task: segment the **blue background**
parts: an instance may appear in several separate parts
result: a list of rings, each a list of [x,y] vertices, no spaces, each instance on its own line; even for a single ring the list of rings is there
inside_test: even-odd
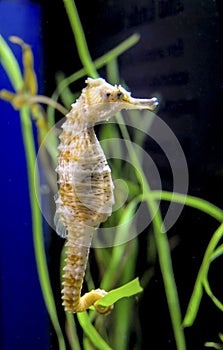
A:
[[[49,329],[48,318],[41,293],[36,267],[32,236],[32,228],[28,186],[27,172],[19,114],[7,103],[0,100],[1,133],[0,142],[0,150],[1,170],[0,174],[1,186],[1,202],[0,206],[1,212],[0,235],[0,291],[1,295],[0,318],[0,348],[4,350],[13,349],[49,349]],[[0,33],[10,46],[21,64],[21,47],[11,43],[7,40],[10,35],[17,35],[32,46],[35,59],[35,68],[40,82],[42,67],[41,13],[41,5],[27,1],[0,1]],[[12,87],[4,71],[0,65],[0,89],[7,89],[12,91]]]

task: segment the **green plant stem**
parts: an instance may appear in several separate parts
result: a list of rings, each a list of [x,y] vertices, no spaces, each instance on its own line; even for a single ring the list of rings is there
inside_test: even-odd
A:
[[[206,250],[197,278],[195,283],[194,288],[187,310],[183,323],[183,327],[188,327],[192,325],[196,317],[200,303],[202,295],[202,291],[203,285],[204,282],[207,277],[208,270],[211,262],[214,251],[223,234],[223,223],[222,223],[215,232],[210,241]],[[208,285],[206,283],[207,291],[211,290],[209,288],[208,290]]]
[[[67,337],[69,341],[71,349],[74,350],[81,350],[81,349],[77,333],[76,326],[74,319],[74,315],[70,313],[66,313],[67,326],[66,329]]]
[[[218,245],[218,248],[216,248],[211,257],[211,261],[213,261],[220,256],[223,255],[223,245],[222,243],[219,247]]]
[[[86,312],[77,313],[77,317],[80,324],[82,328],[85,333],[89,338],[96,349],[103,350],[112,350],[110,347],[99,334],[91,323],[87,312],[85,311]]]
[[[114,349],[126,350],[129,346],[129,342],[127,341],[130,337],[131,325],[132,327],[133,305],[134,299],[132,298],[130,299],[126,299],[121,302],[117,307],[115,314],[116,331],[113,338]],[[136,262],[138,251],[138,240],[133,240],[129,248],[128,259],[128,264],[126,264],[122,275],[123,275],[121,282],[123,284],[130,280],[134,277]]]
[[[174,193],[166,191],[152,191],[151,194],[152,195],[154,199],[158,200],[163,199],[161,200],[172,201],[189,206],[202,211],[207,214],[211,216],[217,220],[221,222],[223,221],[223,210],[222,210],[211,203],[203,199],[195,197],[188,195],[178,193]]]
[[[36,191],[39,192],[40,185],[38,188],[34,187],[39,185],[38,179],[36,177],[36,183],[34,180],[34,174],[36,155],[35,150],[34,139],[31,120],[29,114],[29,108],[25,106],[22,108],[20,113],[21,117],[21,123],[24,146],[28,173],[28,178],[30,199],[32,218],[33,235],[34,247],[36,259],[38,274],[43,295],[44,300],[56,333],[58,338],[59,346],[60,350],[65,350],[65,344],[62,332],[57,318],[56,309],[55,303],[54,303],[52,290],[50,284],[46,259],[44,247],[44,240],[42,226],[42,219],[36,196]]]
[[[189,327],[194,323],[199,307],[203,293],[203,286],[206,292],[218,308],[223,312],[223,305],[213,294],[209,285],[207,277],[208,272],[211,262],[217,257],[223,253],[222,245],[217,250],[216,247],[223,235],[223,224],[221,224],[212,237],[209,243],[202,262],[194,287],[187,310],[183,323],[183,327]],[[201,211],[209,215],[222,223],[223,217],[223,211],[211,203],[205,200],[191,196],[177,193],[173,193],[165,191],[153,191],[152,194],[154,198],[163,200],[172,201],[192,207]]]
[[[0,36],[0,61],[4,68],[7,74],[12,85],[16,91],[20,89],[22,89],[21,88],[23,84],[22,75],[18,62],[15,57],[13,53],[1,35]]]
[[[116,279],[119,278],[120,274],[123,274],[123,269],[125,268],[124,259],[127,253],[125,252],[131,247],[131,243],[123,244],[119,245],[114,239],[114,244],[110,258],[109,264],[107,266],[106,272],[101,282],[101,288],[107,290],[114,287],[113,283],[116,283]],[[138,202],[135,203],[133,202],[128,205],[128,206],[129,207],[125,208],[125,211],[119,222],[120,226],[121,227],[117,227],[116,231],[116,235],[117,239],[121,235],[124,241],[126,235],[126,240],[127,242],[128,228],[123,231],[122,225],[120,224],[126,220],[127,222],[129,217],[130,218],[134,211]]]
[[[53,108],[59,111],[61,114],[66,115],[68,112],[68,110],[51,98],[47,97],[48,96],[38,95],[34,95],[36,96],[29,97],[26,104],[31,104],[42,103],[52,107]]]
[[[207,278],[205,278],[203,282],[203,284],[205,291],[210,298],[218,309],[222,312],[223,312],[223,305],[221,301],[214,295],[209,284],[209,282]]]
[[[134,45],[139,41],[140,37],[138,34],[133,34],[128,38],[118,45],[116,47],[100,57],[93,62],[96,69],[100,69],[101,68],[108,63],[112,61],[122,54]],[[59,83],[56,90],[52,96],[53,100],[57,101],[59,97],[62,93],[65,88],[72,83],[82,78],[86,75],[87,75],[87,71],[85,67],[84,67],[73,74],[59,82]],[[47,112],[48,119],[50,127],[51,125],[52,127],[55,123],[54,118],[54,110],[52,107],[48,107]]]
[[[73,0],[64,0],[64,4],[70,23],[74,36],[79,56],[82,63],[86,70],[87,74],[91,76],[93,78],[97,78],[98,74],[95,68],[95,66],[91,58],[88,48],[84,32],[81,23],[77,10],[75,3]]]
[[[143,193],[146,193],[146,200],[151,216],[153,220],[154,235],[156,243],[162,275],[164,283],[165,291],[168,305],[172,323],[173,329],[178,350],[185,350],[186,348],[185,339],[181,323],[182,322],[177,290],[175,282],[169,246],[168,241],[166,234],[162,229],[163,226],[161,214],[157,206],[156,200],[152,197],[151,190],[139,160],[131,143],[132,142],[126,142],[126,146],[132,163],[134,164],[137,169],[137,174],[139,182],[143,184]],[[116,118],[119,126],[124,140],[131,140],[126,126],[123,120],[121,113],[117,113]],[[109,74],[109,68],[117,73],[117,69],[114,69],[115,65],[115,61],[113,64],[107,67]]]
[[[138,34],[133,34],[128,38],[118,45],[116,47],[105,54],[98,58],[93,62],[96,69],[100,69],[101,68],[105,65],[112,61],[122,54],[134,45],[139,41],[140,37]],[[83,77],[87,74],[87,71],[85,67],[84,67],[68,77],[63,80],[58,84],[56,92],[60,95],[63,89],[67,87],[69,85],[77,80],[82,78]]]
[[[167,237],[165,232],[163,232],[162,227],[163,226],[161,214],[158,208],[155,200],[152,195],[148,182],[144,173],[141,165],[130,142],[129,141],[126,145],[128,149],[128,152],[132,162],[138,170],[137,174],[141,174],[138,179],[143,185],[143,190],[146,195],[146,200],[151,216],[153,219],[152,223],[154,230],[154,235],[156,243],[158,253],[159,261],[163,279],[167,301],[171,318],[173,329],[178,350],[185,350],[186,348],[184,333],[181,324],[181,314],[178,296],[177,289],[175,282],[171,259],[170,250]],[[123,138],[126,140],[130,140],[130,138],[126,126],[120,113],[116,116]]]
[[[35,190],[39,191],[39,187],[35,189],[34,172],[36,155],[32,125],[29,113],[29,108],[26,106],[22,107],[20,112],[22,133],[25,152],[28,176],[28,182],[30,199],[32,222],[34,245],[35,254],[40,283],[45,303],[58,338],[59,346],[59,350],[65,350],[65,344],[62,332],[58,320],[49,279],[47,266],[44,247],[44,243],[42,227],[42,220],[41,213],[38,206]],[[17,61],[14,55],[9,47],[2,37],[0,35],[0,54],[1,62],[8,76],[15,91],[19,90],[23,84],[21,71]]]
[[[218,350],[223,350],[223,345],[212,342],[206,342],[204,345],[207,347],[211,347]]]

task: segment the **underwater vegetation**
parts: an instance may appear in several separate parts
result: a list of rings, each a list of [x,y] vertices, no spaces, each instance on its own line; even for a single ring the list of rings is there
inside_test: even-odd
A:
[[[99,78],[98,70],[102,67],[106,67],[107,79],[112,85],[120,81],[117,58],[141,39],[136,33],[111,51],[94,61],[91,57],[75,4],[72,0],[63,0],[74,36],[78,54],[84,67],[67,78],[61,77],[56,90],[51,97],[38,95],[38,88],[33,63],[34,59],[30,45],[17,37],[11,37],[10,40],[21,47],[23,58],[23,74],[13,53],[7,44],[7,38],[0,37],[0,60],[15,91],[1,90],[0,97],[9,102],[20,114],[22,132],[27,164],[35,253],[40,284],[48,313],[56,333],[60,350],[66,349],[65,336],[71,349],[129,349],[128,341],[132,333],[136,334],[134,349],[140,349],[140,332],[132,323],[133,317],[137,325],[137,313],[135,300],[132,296],[136,294],[139,299],[143,288],[147,286],[154,272],[152,268],[143,272],[139,282],[135,275],[135,269],[139,248],[137,226],[131,219],[140,204],[144,202],[149,213],[148,219],[150,243],[148,247],[147,260],[158,259],[162,275],[164,288],[177,349],[186,350],[185,327],[193,327],[204,292],[219,310],[223,313],[223,304],[214,294],[209,283],[208,274],[211,263],[223,254],[223,246],[220,242],[223,234],[223,210],[204,200],[190,195],[153,189],[143,167],[143,158],[134,146],[135,142],[143,149],[144,140],[136,125],[141,122],[141,114],[135,111],[128,112],[128,117],[135,129],[129,133],[124,113],[117,113],[115,123],[100,125],[99,135],[106,156],[112,158],[111,139],[115,138],[116,146],[120,153],[120,159],[115,159],[111,163],[113,179],[123,179],[128,185],[128,197],[125,202],[122,197],[127,194],[121,183],[116,198],[116,209],[103,228],[114,227],[112,244],[105,239],[104,245],[109,249],[95,249],[95,255],[101,278],[100,287],[111,292],[99,301],[103,307],[115,303],[114,309],[108,319],[96,314],[94,310],[78,313],[74,316],[66,312],[66,335],[62,330],[51,286],[44,243],[43,219],[39,203],[41,199],[40,189],[41,183],[41,172],[44,172],[52,194],[56,193],[55,169],[57,161],[58,129],[55,120],[55,109],[65,116],[75,98],[69,88],[70,84],[84,77]],[[191,207],[213,217],[219,225],[213,234],[205,252],[184,317],[181,313],[179,297],[172,264],[171,251],[164,219],[159,208],[159,201],[172,202]],[[129,171],[129,165],[124,166],[121,157],[123,139],[125,143],[129,161],[136,171]],[[217,349],[223,349],[223,335],[219,334],[219,343],[207,342],[204,346]],[[155,117],[151,112],[146,112],[144,130],[149,130]],[[90,265],[86,274],[87,289],[95,289]],[[37,131],[39,151],[36,149],[33,130],[33,123]],[[130,224],[135,235],[129,239]],[[64,250],[61,255],[61,271],[63,267]],[[83,331],[83,335],[77,331],[79,324]],[[64,106],[57,102],[60,98]],[[41,106],[46,104],[46,109]]]

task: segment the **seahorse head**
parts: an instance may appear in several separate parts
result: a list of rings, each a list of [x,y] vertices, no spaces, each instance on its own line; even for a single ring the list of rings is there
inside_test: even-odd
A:
[[[87,86],[83,91],[82,96],[84,99],[86,115],[89,119],[89,122],[95,123],[103,120],[107,120],[120,110],[125,109],[145,109],[154,110],[157,105],[158,105],[158,101],[156,97],[149,99],[139,99],[131,97],[131,93],[126,90],[120,85],[111,85],[101,78],[95,79],[89,78],[86,80]]]

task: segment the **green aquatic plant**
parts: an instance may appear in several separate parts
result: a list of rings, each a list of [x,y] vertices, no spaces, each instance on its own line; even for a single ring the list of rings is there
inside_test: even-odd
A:
[[[13,54],[7,45],[3,38],[1,38],[2,60],[1,62],[7,72],[12,83],[17,74],[16,83],[12,84],[16,91],[14,93],[4,90],[0,92],[1,98],[11,103],[14,108],[20,111],[22,123],[24,140],[24,144],[26,151],[26,157],[28,166],[30,197],[32,205],[32,210],[33,228],[35,251],[41,286],[48,311],[57,334],[60,348],[63,349],[65,344],[58,320],[54,302],[51,296],[52,292],[47,269],[45,253],[43,245],[43,237],[41,215],[35,195],[40,196],[36,191],[35,184],[38,188],[39,180],[35,173],[36,183],[34,183],[34,172],[36,153],[34,145],[34,137],[31,131],[31,120],[30,115],[35,116],[38,111],[38,121],[41,120],[41,123],[36,123],[37,128],[40,133],[46,128],[45,132],[48,131],[47,123],[42,121],[45,116],[37,102],[46,103],[54,107],[61,111],[66,111],[63,107],[56,103],[52,100],[43,96],[34,95],[37,91],[35,72],[29,75],[29,80],[23,78],[18,65]],[[137,280],[135,280],[127,284],[116,290],[112,290],[107,297],[102,303],[113,303],[121,298],[136,294],[142,290]],[[26,44],[19,37],[13,37],[12,41],[22,46],[23,50],[24,71],[26,75],[26,66],[31,73],[30,64],[32,65],[32,52],[30,46]],[[78,316],[80,322],[85,328],[86,322],[82,322],[82,317],[86,320],[87,315]],[[98,346],[98,339],[100,336],[95,337],[96,330],[94,330],[94,336],[90,336],[94,339]],[[91,334],[88,325],[86,331],[88,335]],[[68,315],[68,323],[71,324],[71,320]],[[17,81],[21,83],[16,85]],[[48,153],[53,155],[53,152]],[[29,59],[26,60],[27,55]],[[12,66],[14,71],[11,70]]]
[[[41,212],[37,201],[36,192],[36,184],[34,180],[34,173],[36,158],[36,153],[32,123],[30,115],[30,109],[25,103],[20,106],[19,110],[21,122],[21,126],[26,159],[28,176],[30,200],[32,220],[33,239],[38,273],[44,300],[58,339],[60,349],[65,349],[65,342],[59,323],[57,315],[55,303],[52,297],[52,291],[50,283],[45,254]],[[16,59],[9,47],[2,37],[0,35],[0,51],[1,63],[7,74],[16,93],[20,93],[24,85],[24,82],[20,68]],[[5,97],[5,90],[0,96],[3,98]],[[38,183],[39,179],[37,179]]]
[[[205,345],[207,347],[219,350],[223,350],[223,333],[222,335],[220,332],[219,337],[222,343],[220,344],[221,343],[210,342],[206,342]]]
[[[1,62],[13,84],[13,79],[16,77],[14,85],[15,92],[2,90],[0,94],[1,98],[11,103],[14,108],[20,111],[24,133],[24,145],[25,145],[30,183],[30,197],[32,205],[32,210],[33,228],[36,257],[41,286],[48,311],[57,334],[60,348],[63,349],[65,344],[58,320],[54,302],[51,296],[52,293],[47,270],[46,259],[43,244],[43,237],[41,216],[35,195],[34,172],[34,166],[36,154],[34,143],[33,135],[31,131],[31,115],[34,119],[38,118],[36,125],[40,135],[44,135],[43,132],[47,132],[48,128],[44,113],[39,103],[45,103],[65,113],[65,109],[53,100],[44,96],[36,95],[38,90],[37,86],[35,73],[33,70],[33,58],[30,46],[23,42],[23,40],[17,37],[12,37],[11,41],[21,46],[23,50],[24,74],[23,78],[15,58],[3,38],[1,38],[2,61]],[[135,280],[129,284],[111,292],[111,303],[127,296],[134,295],[142,290],[137,281]],[[88,326],[85,328],[86,322],[83,322],[82,318],[86,320],[87,315],[83,315],[78,317],[85,330],[98,345],[104,341],[98,343],[99,335],[95,338],[95,329],[92,336]],[[107,294],[107,302],[109,303],[110,294]],[[27,111],[25,115],[26,119],[22,118],[24,115],[24,110]],[[71,325],[71,319],[68,315],[68,321]],[[56,154],[49,150],[49,154]],[[41,143],[42,137],[38,139]],[[37,177],[37,188],[39,181]],[[123,46],[126,47],[126,41]],[[39,197],[38,192],[36,197]],[[77,341],[74,345],[77,346]],[[124,49],[120,47],[121,51]],[[20,78],[20,84],[18,84]]]
[[[114,161],[113,173],[115,178],[125,178],[131,191],[128,203],[115,212],[111,219],[119,225],[128,222],[140,202],[145,201],[152,217],[153,249],[150,254],[158,257],[163,278],[165,291],[176,342],[177,350],[186,350],[186,344],[184,334],[184,327],[192,326],[198,313],[201,300],[204,292],[208,295],[221,312],[223,309],[222,303],[213,293],[208,281],[208,273],[211,263],[223,254],[223,246],[218,244],[223,234],[223,210],[202,199],[182,194],[151,190],[140,160],[131,142],[126,142],[129,157],[137,170],[134,175],[129,177],[128,170],[124,171],[120,161]],[[58,76],[58,87],[51,98],[37,95],[38,89],[32,64],[33,58],[31,48],[19,38],[11,38],[23,48],[24,68],[23,75],[11,50],[4,39],[0,36],[0,55],[1,63],[7,74],[15,91],[11,92],[4,90],[0,92],[0,97],[11,103],[13,107],[19,111],[27,164],[35,253],[40,284],[47,309],[58,339],[60,350],[66,349],[64,336],[60,326],[47,268],[43,237],[42,218],[37,199],[40,195],[39,191],[40,185],[38,172],[34,183],[34,171],[37,152],[35,148],[32,126],[32,119],[36,122],[40,142],[55,123],[54,117],[55,107],[65,114],[73,95],[68,88],[71,83],[87,75],[95,78],[99,76],[98,69],[106,65],[108,80],[112,83],[119,81],[117,57],[138,42],[140,36],[134,35],[100,58],[93,61],[90,54],[75,4],[72,0],[63,0],[74,35],[77,49],[83,68],[69,77]],[[169,202],[173,201],[200,210],[220,222],[220,225],[213,235],[206,250],[193,290],[185,317],[182,318],[179,304],[177,288],[174,277],[169,244],[167,235],[163,227],[163,220],[158,205],[160,199]],[[66,313],[66,332],[69,343],[72,349],[92,349],[92,346],[98,349],[117,349],[124,350],[128,348],[128,340],[131,330],[131,318],[133,314],[134,298],[127,298],[118,303],[110,319],[105,322],[92,311],[77,314],[77,318],[70,314]],[[98,302],[101,306],[106,306],[123,298],[140,292],[141,288],[135,278],[135,266],[138,255],[138,238],[109,249],[96,249],[95,254],[102,277],[101,287],[112,291]],[[106,141],[102,144],[105,150],[110,144],[105,142],[111,137],[122,135],[125,141],[131,140],[128,130],[124,123],[122,114],[116,115],[117,125],[111,124],[102,126],[100,130],[100,137]],[[54,132],[51,137],[51,142],[44,142],[44,150],[54,163],[56,156],[57,136]],[[94,282],[89,268],[87,272],[87,282],[89,289],[94,288]],[[206,342],[206,346],[222,350],[222,345],[212,342]],[[128,225],[125,233],[117,226],[115,236],[117,240],[120,235],[127,235]],[[83,340],[78,335],[76,325],[77,320],[83,329]],[[134,141],[143,144],[143,139],[136,132]],[[152,115],[148,115],[147,127],[148,129],[153,119]],[[60,96],[66,107],[59,105],[57,101]],[[129,118],[138,118],[137,113],[130,113]],[[145,273],[143,280],[148,281],[151,275]],[[43,164],[52,171],[51,165],[48,161]],[[42,102],[47,105],[46,113],[41,106]],[[137,179],[139,186],[133,185]],[[117,141],[117,149],[120,147]]]

